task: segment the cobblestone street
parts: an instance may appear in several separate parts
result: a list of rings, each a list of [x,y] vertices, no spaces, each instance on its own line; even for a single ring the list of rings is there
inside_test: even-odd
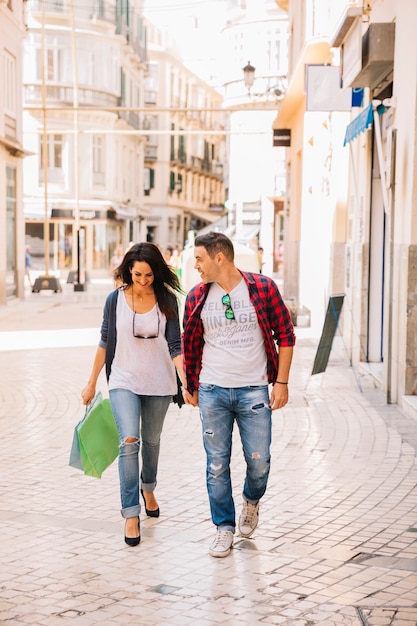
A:
[[[157,520],[141,515],[142,542],[135,550],[123,542],[124,526],[120,514],[117,461],[97,480],[67,465],[74,427],[83,414],[80,394],[88,376],[96,346],[104,299],[111,286],[106,280],[93,282],[85,292],[73,292],[72,285],[64,285],[62,294],[29,294],[25,302],[11,304],[0,311],[1,477],[0,525],[1,531],[0,624],[18,626],[94,625],[195,626],[287,625],[292,626],[417,626],[417,421],[386,401],[369,376],[351,370],[340,337],[336,337],[326,373],[310,376],[318,340],[298,329],[290,384],[290,403],[274,415],[271,476],[267,492],[261,503],[259,525],[252,539],[237,537],[230,557],[214,560],[207,552],[215,531],[210,518],[205,482],[205,460],[197,408],[170,406],[163,433],[157,495],[162,514]],[[237,507],[240,511],[244,464],[237,433],[233,453],[232,475]],[[104,374],[99,388],[107,396]]]

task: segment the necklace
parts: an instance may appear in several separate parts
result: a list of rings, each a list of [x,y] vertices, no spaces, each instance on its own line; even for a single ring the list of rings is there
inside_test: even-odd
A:
[[[154,291],[147,293],[145,293],[142,295],[137,296],[137,297],[142,305],[143,301],[143,300],[145,296],[150,296],[154,297]],[[132,308],[135,313],[134,298],[135,296],[133,286],[132,287]]]

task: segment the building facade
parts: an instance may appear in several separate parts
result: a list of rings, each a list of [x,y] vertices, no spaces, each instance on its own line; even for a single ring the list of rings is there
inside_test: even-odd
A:
[[[33,156],[28,157],[24,169],[24,211],[26,226],[26,242],[31,245],[34,268],[57,273],[62,277],[78,272],[82,256],[83,271],[106,269],[117,245],[144,238],[146,213],[144,206],[144,138],[142,134],[144,115],[144,96],[143,83],[146,66],[146,37],[140,2],[131,3],[118,0],[78,3],[66,0],[60,2],[32,0],[28,3],[28,33],[25,44],[24,81],[25,113],[24,119],[25,146]]]
[[[287,149],[286,160],[286,174],[287,180],[284,207],[284,285],[287,298],[292,299],[297,309],[307,309],[313,333],[320,334],[329,295],[343,291],[343,274],[340,270],[340,258],[343,259],[345,240],[345,221],[347,190],[347,155],[343,148],[344,130],[349,120],[350,102],[344,110],[336,110],[330,93],[324,93],[323,84],[330,81],[326,78],[311,82],[310,91],[311,98],[307,97],[306,70],[333,66],[334,56],[329,41],[329,29],[334,15],[340,16],[341,2],[320,4],[312,0],[306,3],[290,2],[278,2],[279,6],[288,10],[289,28],[289,62],[288,87],[272,127],[279,134],[286,130],[290,133],[290,145]]]
[[[397,403],[414,414],[417,406],[416,293],[416,245],[417,241],[416,176],[417,67],[416,40],[413,30],[417,19],[417,5],[386,0],[359,2],[327,2],[324,10],[317,11],[317,2],[296,3],[276,1],[289,12],[291,73],[288,93],[274,124],[278,128],[291,128],[291,146],[287,152],[289,191],[286,199],[288,218],[288,247],[291,251],[290,264],[285,266],[286,278],[297,296],[312,312],[318,327],[322,324],[329,295],[342,292],[344,300],[340,329],[353,366],[372,378],[385,392],[387,401]],[[302,88],[301,76],[309,64],[327,64],[338,66],[340,90],[352,93],[351,108],[346,112],[309,112],[307,102],[309,93]],[[317,233],[326,228],[326,253],[315,262],[313,245],[307,246],[305,234],[313,227],[311,208]],[[314,160],[321,165],[319,190],[310,173],[318,171],[308,167]],[[322,305],[309,293],[306,282],[320,288]],[[323,191],[333,198],[332,204],[325,206]],[[363,94],[354,104],[353,94]],[[323,176],[323,165],[327,166],[327,177]],[[317,86],[324,91],[324,82]]]
[[[225,114],[222,108],[222,95],[184,65],[171,34],[147,23],[149,61],[144,94],[146,111],[145,126],[148,131],[145,146],[145,204],[148,214],[146,220],[147,238],[164,249],[169,247],[182,249],[189,236],[190,231],[196,232],[220,218],[225,212],[224,168],[226,155],[225,146]]]
[[[26,20],[25,13],[26,3],[20,0],[13,0],[13,2],[0,2],[0,82],[2,86],[0,93],[0,305],[4,304],[11,298],[24,296],[25,262],[23,204],[23,187],[22,176],[24,151],[23,146],[22,115],[22,98],[21,94],[22,74],[23,42]]]
[[[226,23],[222,31],[224,64],[221,70],[221,80],[224,90],[224,105],[230,112],[228,151],[229,155],[227,172],[228,198],[228,233],[234,240],[248,245],[257,250],[260,245],[264,250],[264,262],[263,271],[271,275],[279,270],[280,254],[282,250],[283,226],[283,203],[285,188],[285,150],[273,146],[272,124],[284,92],[288,67],[287,50],[288,28],[288,15],[278,8],[274,0],[254,1],[236,0],[227,4]],[[254,70],[254,82],[250,88],[245,88],[243,68],[249,64]]]

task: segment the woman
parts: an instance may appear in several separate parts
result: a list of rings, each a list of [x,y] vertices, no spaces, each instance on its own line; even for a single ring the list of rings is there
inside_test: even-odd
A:
[[[115,278],[122,282],[121,286],[108,295],[104,308],[100,339],[89,380],[82,393],[83,404],[90,404],[96,393],[97,379],[105,364],[109,391],[109,397],[120,438],[119,471],[121,499],[121,514],[125,521],[125,542],[131,547],[140,543],[140,512],[139,489],[144,500],[146,514],[151,517],[159,517],[159,508],[154,492],[156,485],[161,432],[168,407],[177,391],[176,368],[183,384],[185,379],[181,349],[180,329],[176,293],[183,292],[175,273],[166,263],[157,246],[151,243],[140,243],[132,246],[126,253],[115,273]],[[142,468],[139,475],[139,453],[141,443]]]

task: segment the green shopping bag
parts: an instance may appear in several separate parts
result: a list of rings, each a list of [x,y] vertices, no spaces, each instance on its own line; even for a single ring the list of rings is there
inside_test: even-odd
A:
[[[101,392],[98,392],[92,403],[86,409],[85,417],[75,426],[73,443],[70,458],[70,465],[83,469],[84,474],[100,478],[104,470],[112,464],[119,454],[119,436],[109,400],[103,398]],[[79,451],[77,450],[77,440]]]

